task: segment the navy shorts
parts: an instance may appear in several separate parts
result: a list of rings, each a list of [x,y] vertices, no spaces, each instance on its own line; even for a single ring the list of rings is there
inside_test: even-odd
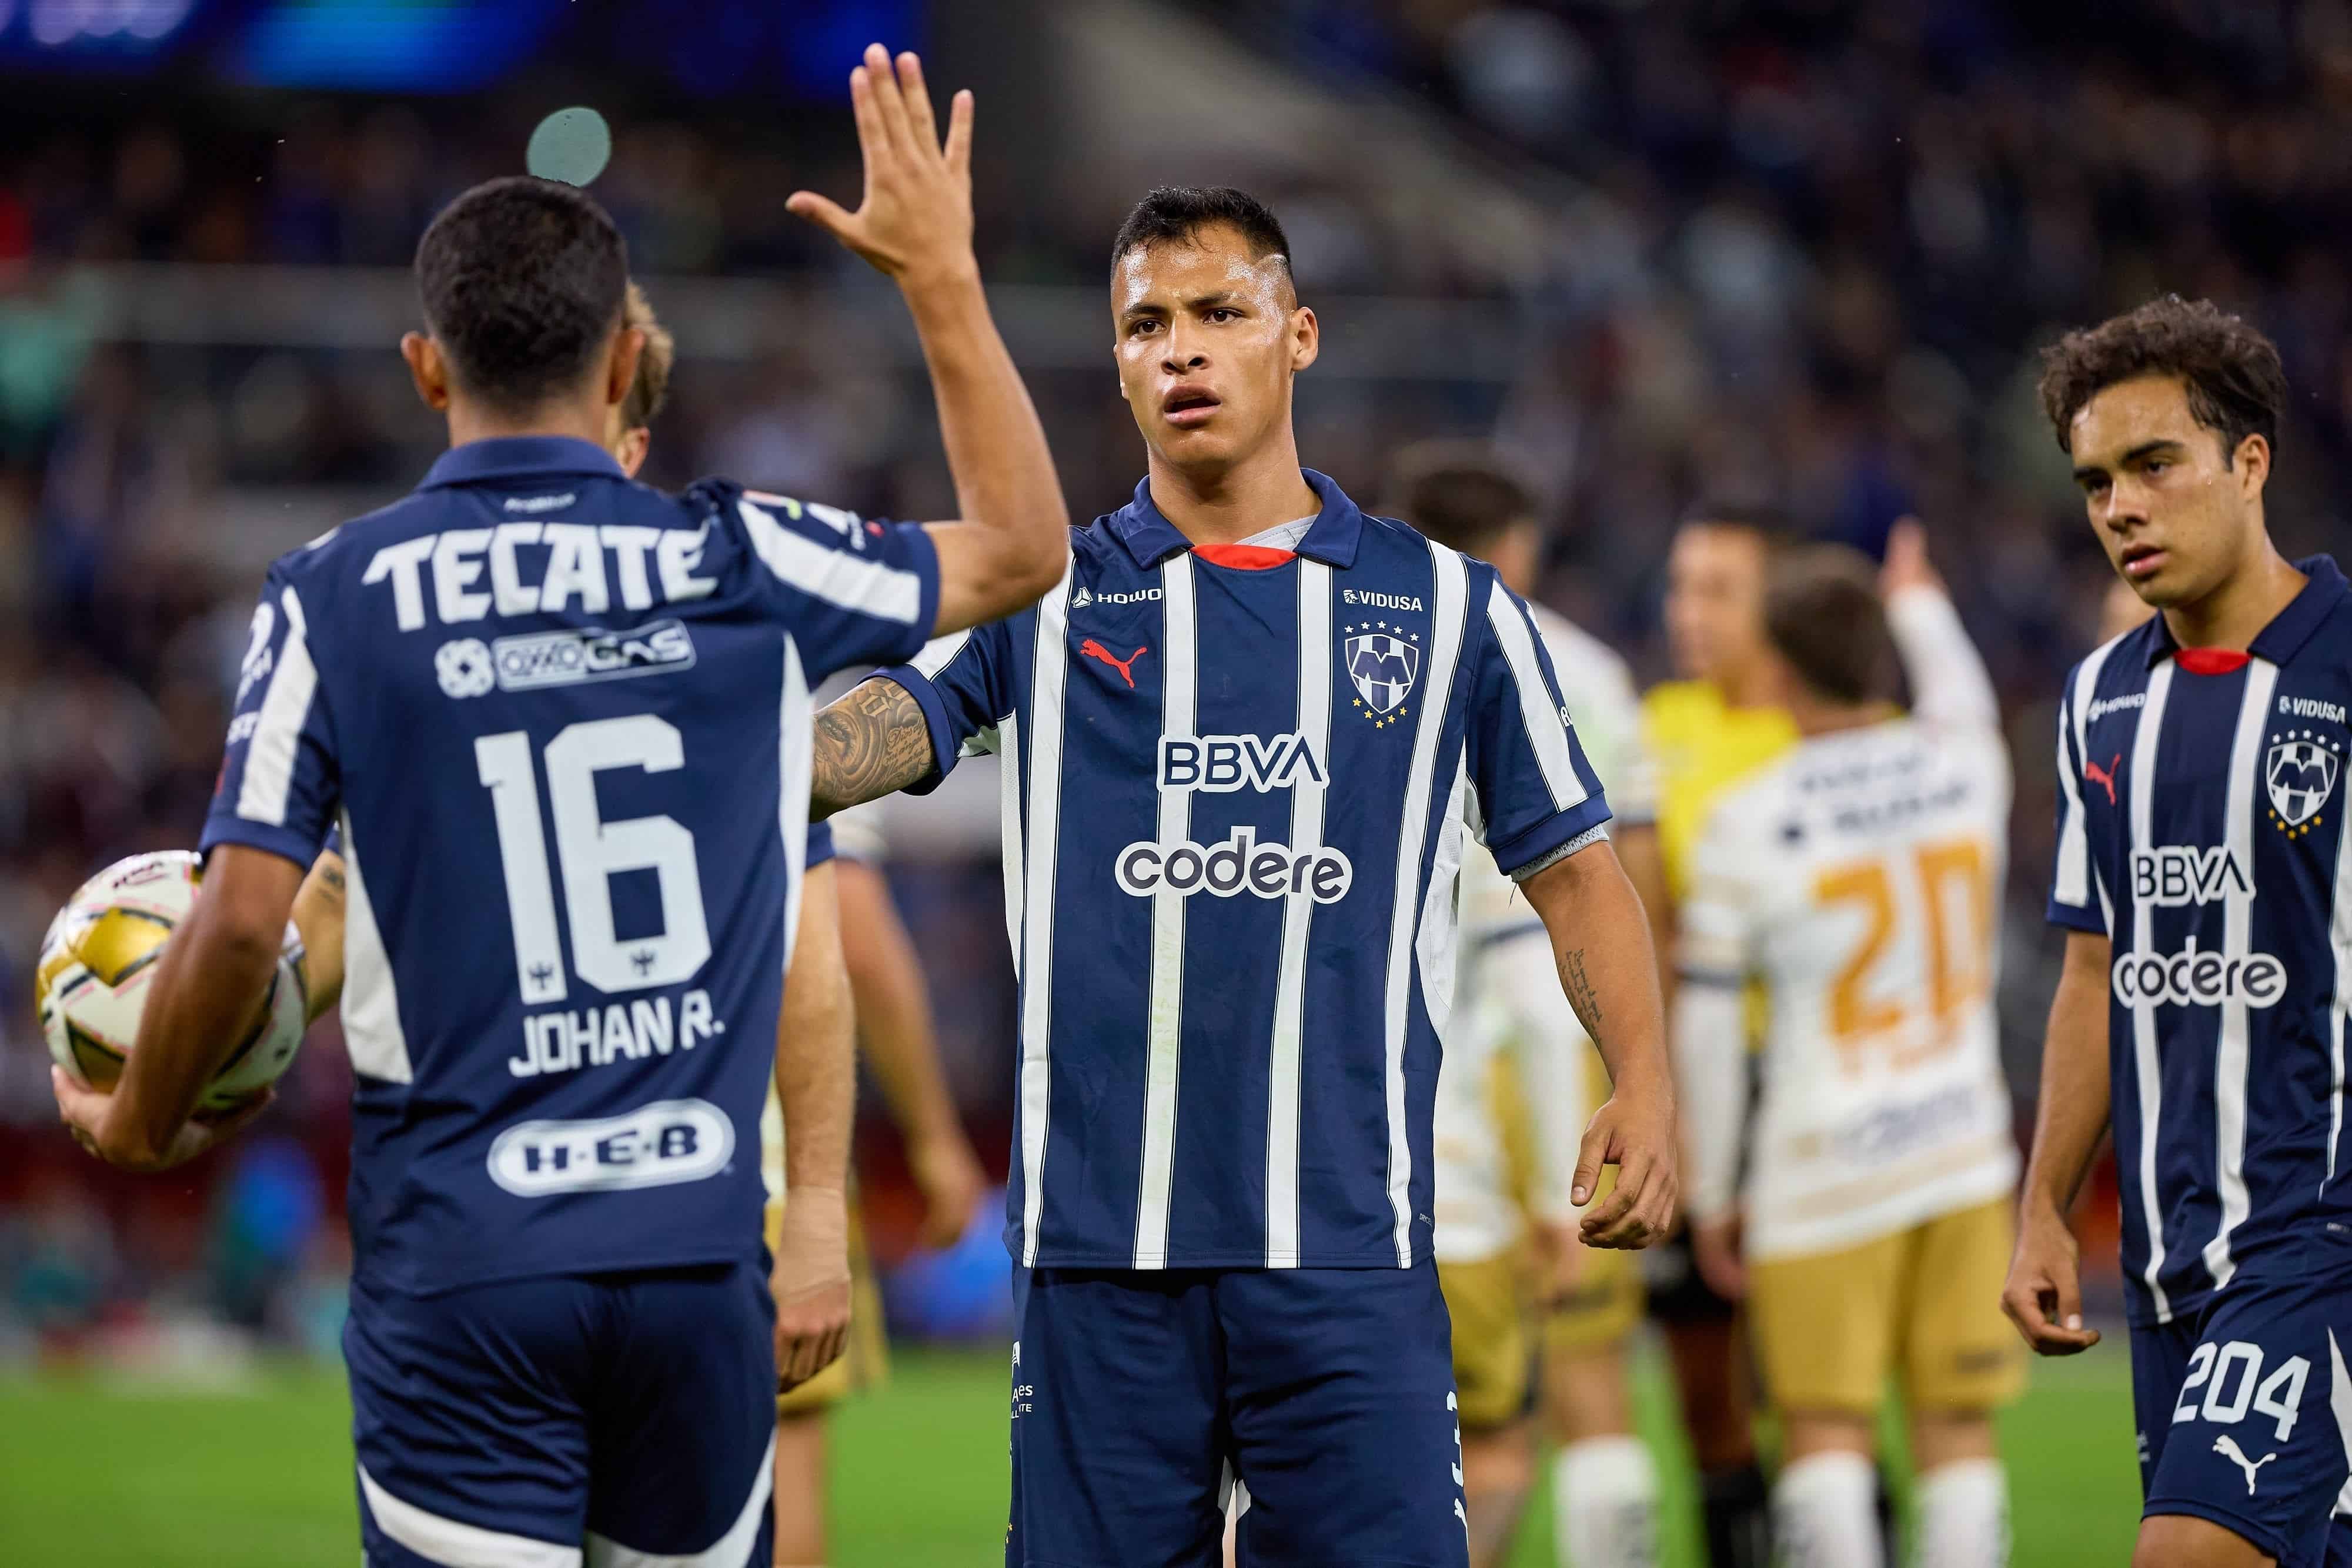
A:
[[[1433,1263],[1408,1270],[1016,1270],[1012,1411],[1013,1509],[1005,1554],[1009,1568],[1217,1568],[1229,1488],[1239,1510],[1239,1568],[1346,1563],[1466,1568],[1467,1544],[1448,1320]]]
[[[420,1299],[354,1286],[343,1342],[350,1376],[366,1568],[564,1568],[656,1560],[671,1568],[765,1568],[771,1554],[774,1377],[772,1294],[759,1267],[745,1263],[495,1283]]]
[[[2289,1568],[2315,1568],[2326,1560],[2329,1513],[2347,1480],[2351,1428],[2338,1420],[2338,1409],[2352,1416],[2352,1388],[2341,1346],[2352,1343],[2352,1278],[2325,1269],[2282,1280],[2235,1279],[2198,1312],[2165,1324],[2136,1325],[2129,1331],[2146,1514],[2183,1514],[2206,1519],[2240,1535]]]

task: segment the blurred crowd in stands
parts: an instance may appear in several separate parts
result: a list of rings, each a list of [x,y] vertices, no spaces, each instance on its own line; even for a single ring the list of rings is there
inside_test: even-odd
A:
[[[1265,192],[1292,221],[1305,300],[1436,288],[1488,301],[1522,324],[1525,362],[1419,384],[1307,382],[1300,393],[1305,460],[1373,499],[1385,455],[1412,436],[1493,434],[1536,479],[1555,542],[1549,597],[1660,677],[1659,573],[1673,523],[1704,497],[1778,503],[1822,531],[1874,549],[1895,517],[1920,515],[2010,705],[2020,779],[2009,965],[2011,1054],[2028,1092],[2052,949],[2038,924],[2049,847],[2051,700],[2063,668],[2087,647],[2105,571],[2032,391],[2035,349],[2057,331],[2167,291],[2215,297],[2276,337],[2298,399],[2271,499],[2280,537],[2312,550],[2339,543],[2347,514],[2327,476],[2352,456],[2344,417],[2352,395],[2352,4],[2156,0],[2082,9],[1989,0],[1589,0],[1537,6],[1446,0],[1213,0],[1192,10],[1314,88],[1423,116],[1468,159],[1561,193],[1540,265],[1486,277],[1413,266],[1421,237],[1362,197],[1382,172]],[[441,438],[392,353],[100,340],[71,263],[130,261],[403,267],[436,204],[474,179],[514,168],[529,123],[501,103],[221,98],[184,85],[74,102],[47,82],[0,115],[0,1122],[37,1130],[51,1113],[28,988],[40,932],[79,878],[117,854],[193,841],[217,763],[225,711],[257,573],[209,547],[224,511],[338,488],[385,497],[420,475]],[[648,274],[790,275],[818,287],[781,359],[698,365],[689,340],[648,476],[667,484],[709,470],[883,514],[933,515],[950,500],[919,376],[875,349],[874,313],[897,308],[782,207],[796,186],[855,191],[855,155],[838,110],[686,111],[614,109],[616,156],[599,185]],[[0,1166],[0,1319],[141,1291],[97,1214],[122,1217],[120,1186],[85,1178],[64,1139],[18,1135]],[[1098,284],[1109,228],[1005,170],[982,171],[982,261],[997,282]],[[209,1191],[215,1248],[336,1204],[341,1053],[312,1050],[290,1083],[277,1136],[309,1154],[309,1175],[264,1179],[251,1215]],[[1108,371],[1034,378],[1078,513],[1120,505],[1142,464]],[[925,883],[933,929],[995,930],[989,880]],[[931,943],[937,963],[992,963],[979,940]],[[964,1049],[1001,1047],[1001,1022],[979,1019]]]

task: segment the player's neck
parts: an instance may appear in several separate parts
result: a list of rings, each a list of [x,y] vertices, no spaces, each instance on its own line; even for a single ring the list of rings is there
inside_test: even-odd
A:
[[[2295,598],[2308,579],[2280,555],[2265,533],[2256,559],[2198,601],[2163,610],[2167,626],[2178,645],[2245,652],[2264,628]]]
[[[1237,463],[1213,471],[1179,469],[1152,453],[1148,463],[1151,499],[1167,521],[1194,545],[1235,543],[1320,511],[1321,500],[1304,478],[1291,434],[1286,429],[1280,440]]]
[[[552,401],[523,413],[507,412],[453,397],[446,413],[451,447],[486,439],[528,436],[576,438],[601,447],[605,445],[610,411],[601,402],[583,400]]]

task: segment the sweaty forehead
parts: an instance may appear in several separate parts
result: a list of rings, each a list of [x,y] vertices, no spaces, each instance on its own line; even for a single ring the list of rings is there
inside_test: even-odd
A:
[[[1253,258],[1246,239],[1232,228],[1218,225],[1181,238],[1157,241],[1136,246],[1120,256],[1113,272],[1112,298],[1115,312],[1123,313],[1145,305],[1170,307],[1209,294],[1223,292],[1239,295],[1269,311],[1285,307],[1291,287],[1286,258],[1275,252]]]
[[[2176,376],[2150,374],[2115,382],[2094,393],[2074,415],[2069,427],[2073,456],[2077,464],[2097,465],[2120,459],[2126,453],[2152,442],[2174,441],[2190,444],[2202,437],[2219,438],[2198,422],[2189,401],[2185,383]]]

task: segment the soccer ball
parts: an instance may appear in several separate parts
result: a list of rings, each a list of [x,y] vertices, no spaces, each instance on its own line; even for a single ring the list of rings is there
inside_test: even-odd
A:
[[[54,919],[43,941],[36,984],[37,1010],[53,1060],[84,1086],[110,1092],[133,1046],[156,962],[172,932],[190,915],[204,873],[199,856],[184,851],[170,851],[131,856],[106,868],[81,886]],[[261,1018],[209,1083],[199,1106],[213,1110],[231,1104],[274,1082],[291,1065],[307,1027],[305,988],[293,952],[281,953]]]

